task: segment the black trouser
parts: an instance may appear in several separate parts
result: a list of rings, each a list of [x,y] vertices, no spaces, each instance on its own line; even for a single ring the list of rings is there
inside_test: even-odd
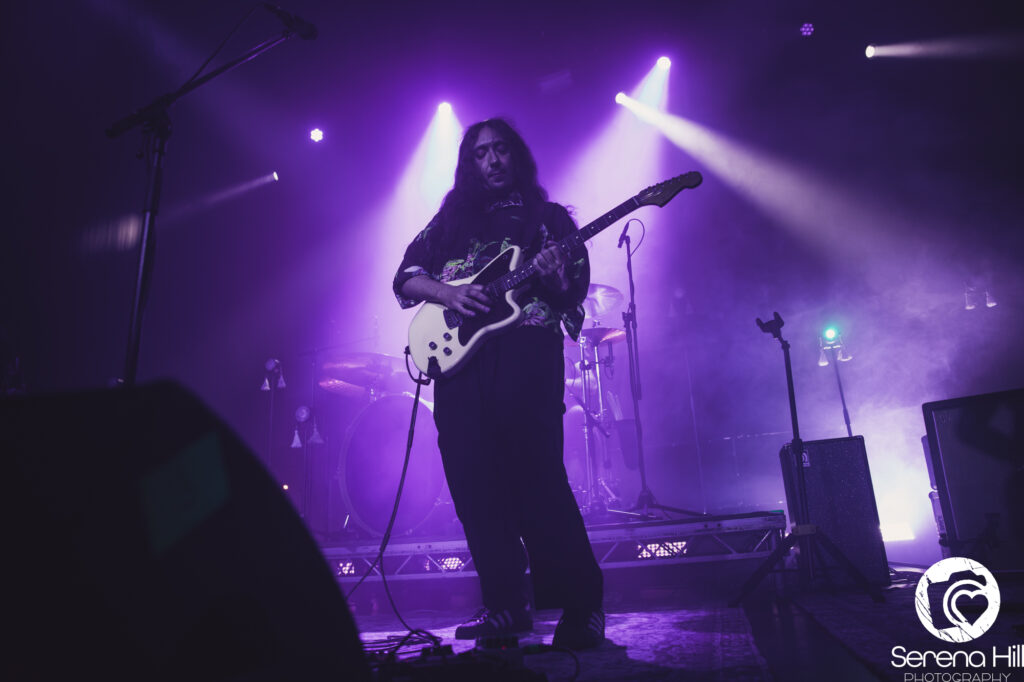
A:
[[[525,577],[528,555],[537,608],[601,608],[604,580],[593,554],[577,504],[569,486],[563,462],[564,370],[561,339],[546,328],[521,327],[488,339],[467,364],[449,378],[436,382],[434,414],[447,481],[480,579],[484,606],[496,610],[526,606],[528,592]]]

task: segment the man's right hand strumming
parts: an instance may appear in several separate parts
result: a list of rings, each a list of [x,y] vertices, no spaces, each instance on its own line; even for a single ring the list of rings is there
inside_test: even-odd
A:
[[[429,277],[421,275],[410,279],[402,286],[402,293],[406,296],[438,303],[469,317],[475,316],[475,311],[486,313],[490,311],[490,299],[484,291],[484,286],[479,284],[472,284],[452,285],[439,282]]]
[[[479,284],[465,284],[455,286],[446,284],[441,303],[446,307],[453,309],[464,315],[475,316],[475,311],[486,313],[490,311],[490,299],[484,291],[484,286]]]

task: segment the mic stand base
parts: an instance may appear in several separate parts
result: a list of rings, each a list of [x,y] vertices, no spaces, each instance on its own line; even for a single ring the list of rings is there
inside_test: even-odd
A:
[[[822,554],[822,547],[845,572],[857,588],[869,595],[873,602],[881,604],[885,601],[880,589],[869,582],[860,570],[828,537],[824,532],[814,525],[794,525],[793,530],[780,541],[773,551],[746,581],[741,588],[738,596],[728,603],[730,607],[737,607],[756,587],[761,581],[790,551],[795,545],[799,544],[800,550],[797,560],[798,565],[799,585],[801,589],[810,589],[815,578],[812,574],[810,563],[811,553],[815,555],[820,565],[825,565]],[[825,574],[824,581],[831,587],[835,587]]]
[[[649,510],[653,509],[682,515],[699,517],[700,516],[708,516],[708,513],[695,511],[664,505],[658,503],[651,490],[645,488],[639,493],[637,501],[630,511],[640,510],[639,514],[646,518],[651,517]]]

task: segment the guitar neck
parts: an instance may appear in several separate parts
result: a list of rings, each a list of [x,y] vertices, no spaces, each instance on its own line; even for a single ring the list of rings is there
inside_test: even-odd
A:
[[[635,210],[642,205],[637,197],[632,197],[605,214],[561,240],[557,245],[567,256],[586,242],[609,226]],[[511,289],[522,285],[539,273],[532,260],[488,284],[485,289],[489,296],[496,297]]]

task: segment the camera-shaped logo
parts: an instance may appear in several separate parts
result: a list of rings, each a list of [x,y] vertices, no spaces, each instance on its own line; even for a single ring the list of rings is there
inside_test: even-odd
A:
[[[976,561],[962,557],[951,557],[940,561],[931,566],[921,578],[916,588],[915,599],[917,615],[926,629],[939,639],[950,642],[969,642],[979,637],[989,629],[997,617],[1001,601],[999,589],[994,577],[988,569]]]

